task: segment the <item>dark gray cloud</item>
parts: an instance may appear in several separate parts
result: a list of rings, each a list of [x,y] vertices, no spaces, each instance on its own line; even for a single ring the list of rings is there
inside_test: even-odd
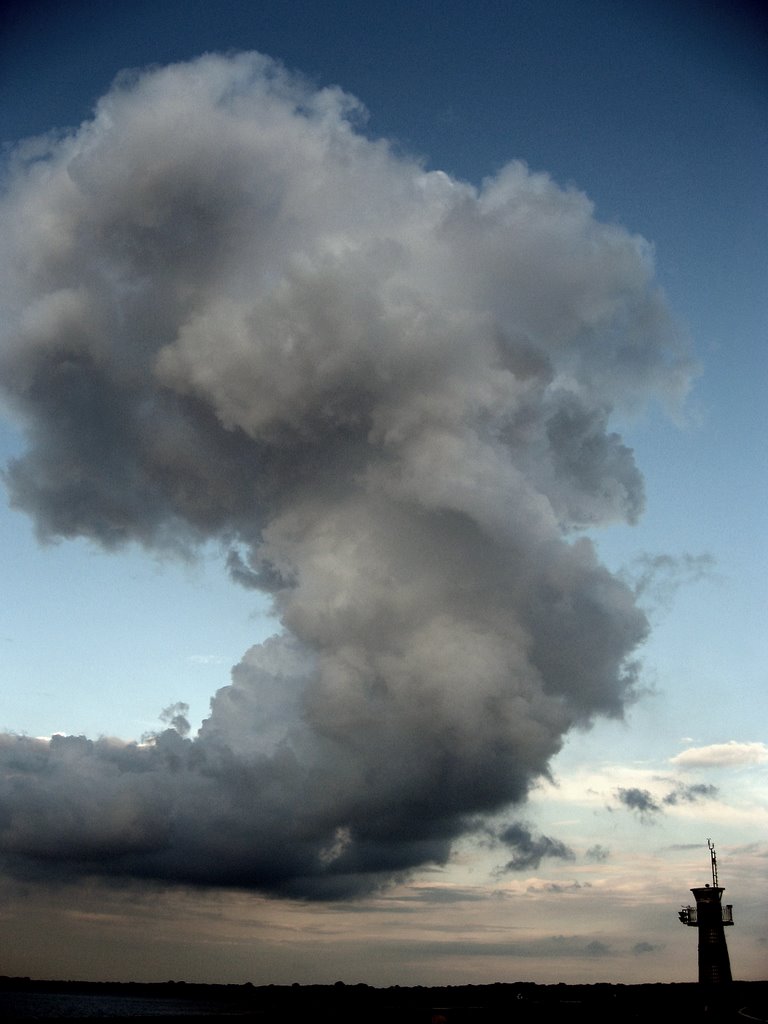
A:
[[[672,790],[660,799],[655,798],[649,790],[637,788],[620,788],[616,790],[616,796],[622,805],[629,809],[638,813],[642,818],[649,820],[654,816],[663,812],[664,806],[674,806],[684,803],[694,803],[700,800],[713,799],[718,795],[718,788],[710,784],[689,784],[677,782]]]
[[[682,803],[693,803],[703,799],[712,799],[718,796],[719,791],[717,786],[702,783],[696,784],[690,784],[678,783],[675,788],[663,798],[663,803],[667,805],[674,805]]]
[[[413,959],[425,959],[438,954],[442,956],[491,957],[555,960],[607,957],[616,955],[617,951],[601,940],[588,938],[580,935],[547,935],[535,939],[496,941],[476,941],[470,942],[441,940],[438,945],[420,942],[408,947],[408,958]]]
[[[664,949],[663,944],[654,944],[643,941],[639,941],[632,948],[632,952],[637,955],[641,955],[656,952]]]
[[[520,823],[512,823],[496,833],[496,838],[514,851],[512,858],[507,862],[502,870],[506,872],[525,870],[538,867],[544,857],[571,861],[575,859],[573,851],[562,842],[542,834],[537,836],[526,826]]]
[[[661,807],[648,790],[633,787],[629,788],[620,788],[616,790],[616,796],[620,802],[622,804],[629,809],[639,813],[641,817],[649,817],[658,813],[661,811]]]
[[[599,940],[593,940],[586,945],[586,954],[591,957],[603,957],[611,955],[612,951],[609,945]]]
[[[530,893],[546,893],[555,895],[576,893],[582,890],[591,888],[591,883],[581,883],[576,881],[569,883],[555,883],[533,884],[528,886],[526,891]]]
[[[586,851],[586,855],[587,859],[596,862],[605,862],[610,856],[610,850],[600,844],[595,844]]]
[[[644,505],[642,478],[611,417],[654,398],[673,403],[685,390],[690,366],[654,281],[650,246],[616,225],[599,224],[586,197],[514,162],[478,189],[422,167],[355,131],[361,107],[338,89],[314,90],[264,57],[243,53],[122,76],[80,129],[22,144],[10,155],[0,207],[3,399],[26,436],[27,448],[5,471],[11,502],[32,516],[41,539],[85,537],[110,550],[131,543],[188,557],[211,538],[224,545],[233,579],[270,594],[281,633],[246,652],[197,737],[187,737],[180,707],[150,743],[4,737],[0,746],[0,854],[18,876],[117,875],[332,898],[376,887],[419,865],[446,861],[452,840],[483,815],[522,801],[573,726],[621,713],[636,684],[636,655],[649,626],[629,584],[605,570],[579,529],[637,517]],[[530,848],[521,839],[518,857],[563,856],[565,847]]]

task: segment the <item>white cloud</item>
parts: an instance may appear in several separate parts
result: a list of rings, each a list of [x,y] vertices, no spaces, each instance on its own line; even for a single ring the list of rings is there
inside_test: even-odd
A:
[[[768,763],[768,746],[762,742],[739,742],[732,740],[725,743],[713,744],[701,747],[692,747],[671,758],[670,763],[683,768],[708,767],[724,767]]]

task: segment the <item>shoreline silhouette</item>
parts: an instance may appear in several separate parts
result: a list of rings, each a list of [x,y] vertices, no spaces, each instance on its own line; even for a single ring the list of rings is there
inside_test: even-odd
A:
[[[264,1020],[331,1016],[335,1021],[386,1021],[397,1019],[400,1024],[476,1024],[508,1017],[520,1022],[550,1020],[603,1022],[646,1020],[654,1013],[687,1017],[704,1013],[706,1021],[768,1021],[768,981],[736,981],[724,986],[704,986],[696,982],[629,984],[598,983],[580,984],[515,982],[480,985],[375,987],[364,984],[299,985],[205,984],[171,981],[160,983],[130,982],[44,981],[25,978],[0,977],[0,1014],[4,1021],[29,1020],[135,1020],[161,1018],[165,1021],[198,1018],[224,1021],[234,1017]]]

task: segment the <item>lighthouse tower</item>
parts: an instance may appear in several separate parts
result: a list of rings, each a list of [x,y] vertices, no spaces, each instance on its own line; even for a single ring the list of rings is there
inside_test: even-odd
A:
[[[724,927],[733,925],[732,905],[723,906],[721,901],[724,890],[718,883],[716,853],[712,841],[708,839],[712,874],[712,884],[690,889],[696,901],[696,907],[689,906],[683,907],[679,913],[680,921],[689,926],[698,928],[698,956],[699,982],[705,984],[719,984],[731,982],[732,978],[728,951],[725,938]]]

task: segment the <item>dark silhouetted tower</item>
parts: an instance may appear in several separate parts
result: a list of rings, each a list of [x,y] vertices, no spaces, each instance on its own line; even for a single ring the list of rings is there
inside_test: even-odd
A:
[[[718,984],[731,982],[732,978],[729,957],[725,937],[724,926],[733,925],[732,905],[722,905],[721,901],[724,890],[718,883],[716,854],[712,841],[708,839],[712,874],[712,884],[707,883],[705,886],[691,889],[696,901],[696,907],[689,906],[683,907],[679,914],[680,921],[689,926],[698,928],[698,956],[699,982],[705,984]]]

